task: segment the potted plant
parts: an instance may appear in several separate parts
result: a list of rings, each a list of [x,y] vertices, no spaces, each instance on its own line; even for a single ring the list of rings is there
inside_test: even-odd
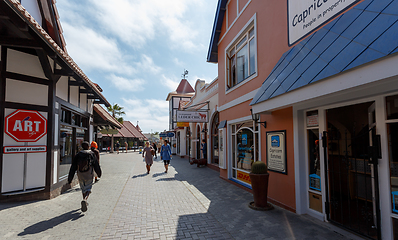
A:
[[[249,204],[250,207],[257,210],[268,210],[273,209],[272,205],[269,204],[267,200],[267,196],[268,186],[269,175],[267,170],[267,166],[264,162],[260,161],[255,161],[252,165],[251,171],[249,175],[251,180],[252,191],[253,193],[254,201]]]

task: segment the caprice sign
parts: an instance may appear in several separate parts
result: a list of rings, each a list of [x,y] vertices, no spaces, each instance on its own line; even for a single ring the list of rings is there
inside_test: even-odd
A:
[[[177,122],[206,122],[208,121],[207,116],[207,112],[203,111],[177,111]]]
[[[329,20],[347,9],[361,0],[288,0],[288,30],[289,46],[294,44],[310,33]]]

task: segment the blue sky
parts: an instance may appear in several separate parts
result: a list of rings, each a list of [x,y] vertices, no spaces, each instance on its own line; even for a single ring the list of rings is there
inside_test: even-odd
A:
[[[185,68],[189,71],[188,80],[193,87],[197,79],[202,79],[209,83],[217,77],[217,65],[206,61],[207,53],[217,4],[217,0],[84,0],[57,0],[57,7],[59,14],[68,53],[90,79],[101,86],[103,94],[112,105],[116,103],[123,107],[126,114],[123,118],[136,124],[139,120],[139,126],[144,132],[168,130],[168,104],[166,100],[168,93],[176,89],[182,77]]]

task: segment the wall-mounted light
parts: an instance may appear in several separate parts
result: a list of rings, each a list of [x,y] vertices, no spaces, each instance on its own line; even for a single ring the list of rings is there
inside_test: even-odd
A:
[[[252,117],[252,119],[255,123],[259,123],[260,124],[264,126],[262,127],[266,128],[267,124],[266,121],[262,122],[258,122],[260,118],[259,114],[257,113],[258,114],[253,114],[253,113],[252,109],[250,109]]]
[[[205,129],[204,129],[200,132],[205,133],[209,130]]]

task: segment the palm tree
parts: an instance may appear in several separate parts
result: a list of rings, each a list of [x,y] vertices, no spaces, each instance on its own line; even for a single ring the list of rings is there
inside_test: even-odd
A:
[[[113,117],[119,122],[122,124],[123,124],[123,117],[120,116],[126,113],[123,110],[122,112],[123,108],[117,104],[115,104],[112,106],[107,107],[108,112],[110,112]],[[113,153],[114,139],[112,133],[111,142],[111,151],[109,152]]]

